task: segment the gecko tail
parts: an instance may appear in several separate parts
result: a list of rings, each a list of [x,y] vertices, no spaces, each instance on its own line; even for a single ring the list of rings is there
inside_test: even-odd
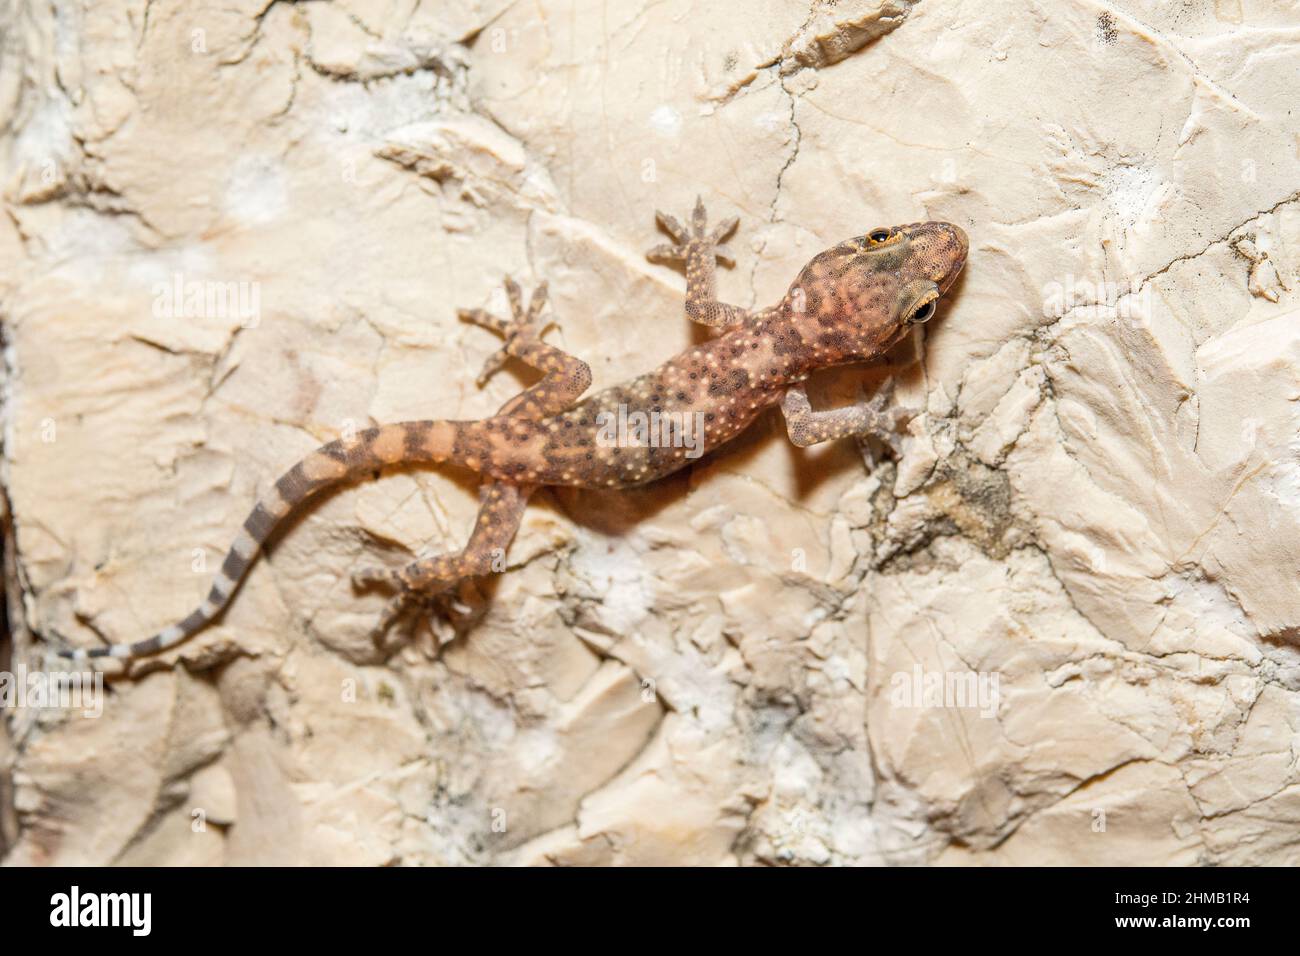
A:
[[[452,460],[459,439],[468,431],[480,427],[480,423],[424,420],[387,425],[358,432],[354,438],[335,440],[316,449],[283,474],[253,508],[226,554],[205,601],[183,620],[140,642],[84,648],[59,648],[59,656],[77,661],[101,658],[131,659],[156,654],[178,645],[211,623],[224,609],[275,528],[295,507],[322,489],[361,477],[388,465],[400,463],[440,463]]]

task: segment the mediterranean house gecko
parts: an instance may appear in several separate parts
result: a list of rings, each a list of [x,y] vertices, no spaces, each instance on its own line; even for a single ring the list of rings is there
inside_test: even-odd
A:
[[[78,660],[98,657],[131,658],[163,652],[195,634],[223,611],[269,535],[290,510],[323,488],[359,478],[391,465],[447,462],[481,474],[480,511],[463,550],[418,560],[399,570],[367,569],[353,575],[357,587],[378,586],[395,591],[373,632],[378,638],[416,597],[444,593],[465,578],[487,574],[512,541],[530,496],[540,487],[551,485],[615,489],[637,486],[670,475],[739,434],[765,409],[779,402],[792,443],[805,446],[871,431],[894,433],[898,411],[888,412],[886,389],[869,402],[814,412],[802,385],[816,369],[879,358],[935,312],[936,302],[964,266],[969,242],[959,226],[935,221],[877,229],[829,248],[807,263],[778,305],[751,311],[716,300],[715,263],[735,264],[723,243],[738,226],[734,217],[708,231],[703,203],[697,199],[688,228],[662,212],[656,219],[674,241],[649,250],[650,260],[685,263],[687,319],[721,331],[708,342],[690,347],[647,374],[580,400],[593,379],[587,363],[541,340],[546,284],[540,283],[525,309],[518,284],[504,280],[512,317],[504,320],[477,309],[459,311],[460,318],[502,335],[505,344],[488,358],[478,379],[480,386],[512,356],[544,374],[542,379],[506,403],[492,417],[471,421],[423,420],[378,426],[321,446],[285,472],[255,505],[226,556],[203,604],[182,621],[138,643],[59,649],[60,655]],[[646,420],[652,414],[668,421],[697,420],[703,434],[689,451],[680,442],[608,441],[609,418]]]

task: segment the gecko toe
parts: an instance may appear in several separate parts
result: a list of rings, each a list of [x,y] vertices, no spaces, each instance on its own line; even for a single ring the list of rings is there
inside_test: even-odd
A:
[[[476,380],[478,387],[483,387],[498,370],[503,367],[509,356],[506,347],[497,350],[486,359]]]
[[[716,226],[710,236],[710,241],[716,245],[720,244],[730,237],[737,230],[739,223],[738,217],[729,217]]]
[[[532,292],[527,311],[522,320],[525,325],[534,325],[538,320],[548,300],[549,288],[547,280],[541,280]]]
[[[521,287],[513,278],[506,276],[503,281],[510,307],[511,313],[515,324],[525,320],[525,310],[523,304]]]
[[[482,327],[499,334],[505,334],[508,324],[505,320],[499,318],[481,309],[460,309],[457,316],[462,321]]]
[[[697,195],[696,202],[691,215],[691,220],[693,232],[695,237],[703,238],[705,234],[704,231],[707,224],[707,214],[702,200],[702,196]]]
[[[405,613],[412,603],[413,593],[405,590],[388,601],[371,631],[369,636],[376,645],[380,645],[391,626]]]
[[[389,568],[373,567],[367,567],[355,571],[352,575],[352,583],[358,588],[362,589],[378,585],[392,587],[400,586],[402,582],[400,572]]]
[[[655,217],[659,226],[672,237],[675,243],[682,244],[690,238],[690,234],[675,217],[661,211],[656,210]]]
[[[646,252],[646,258],[650,261],[668,263],[679,261],[685,258],[685,252],[680,246],[664,243],[655,245]]]

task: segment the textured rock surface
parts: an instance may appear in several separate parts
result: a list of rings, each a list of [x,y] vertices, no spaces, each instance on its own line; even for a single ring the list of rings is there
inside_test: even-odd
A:
[[[459,596],[462,623],[421,625],[389,656],[366,640],[381,597],[353,594],[346,577],[355,565],[459,546],[472,522],[473,486],[457,476],[410,470],[328,496],[292,524],[217,627],[112,688],[98,719],[58,710],[12,709],[0,738],[0,845],[10,863],[1300,863],[1300,586],[1300,145],[1294,113],[1300,49],[1291,11],[1255,0],[1176,4],[779,2],[537,3],[62,1],[3,5],[1,292],[10,641],[4,667],[40,667],[48,628],[86,640],[137,640],[190,611],[256,493],[312,446],[373,421],[485,415],[519,386],[505,374],[477,392],[472,370],[497,343],[455,320],[455,307],[494,303],[502,274],[550,281],[563,345],[590,360],[599,387],[640,372],[690,342],[677,273],[645,263],[655,206],[680,213],[702,192],[714,215],[743,217],[725,296],[743,304],[773,301],[816,250],[876,225],[941,217],[972,236],[968,273],[899,376],[899,401],[920,408],[900,461],[875,466],[854,442],[798,451],[768,417],[729,451],[664,484],[626,495],[542,493],[510,554],[511,573]],[[243,292],[245,310],[185,307],[166,292],[178,281]],[[849,402],[881,374],[849,369],[815,383],[815,403]],[[932,679],[976,697],[930,699]]]

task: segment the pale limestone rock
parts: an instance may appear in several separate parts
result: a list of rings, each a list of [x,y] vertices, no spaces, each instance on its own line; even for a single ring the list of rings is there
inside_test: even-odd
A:
[[[201,815],[203,821],[225,826],[233,824],[237,820],[236,793],[233,779],[228,771],[219,764],[203,768],[197,772],[191,780],[190,801]]]
[[[949,5],[887,0],[729,5],[466,2],[65,2],[56,17],[21,5],[3,15],[0,255],[7,603],[13,632],[4,667],[40,669],[54,631],[84,642],[143,638],[191,610],[255,496],[314,445],[381,420],[487,415],[520,387],[510,374],[477,391],[472,373],[497,342],[454,318],[457,306],[504,308],[500,277],[549,281],[560,343],[591,362],[597,388],[637,375],[697,339],[682,315],[680,274],[645,262],[656,207],[681,215],[701,193],[715,218],[740,215],[736,269],[720,273],[723,296],[746,306],[774,301],[817,250],[878,225],[943,217],[971,234],[968,271],[934,320],[883,369],[831,371],[809,385],[817,407],[856,401],[897,371],[896,402],[915,411],[894,462],[869,441],[795,450],[772,415],[720,454],[659,485],[626,493],[539,493],[498,580],[461,587],[445,610],[375,646],[367,636],[383,597],[351,590],[352,570],[460,547],[474,519],[475,487],[460,474],[406,470],[325,496],[288,525],[218,625],[114,686],[95,719],[75,709],[12,709],[0,735],[0,852],[10,864],[1286,864],[1300,861],[1300,653],[1300,161],[1292,121],[1300,48],[1287,10],[1251,0],[1191,6],[1131,0],[1101,8],[985,3],[976,19]]]

